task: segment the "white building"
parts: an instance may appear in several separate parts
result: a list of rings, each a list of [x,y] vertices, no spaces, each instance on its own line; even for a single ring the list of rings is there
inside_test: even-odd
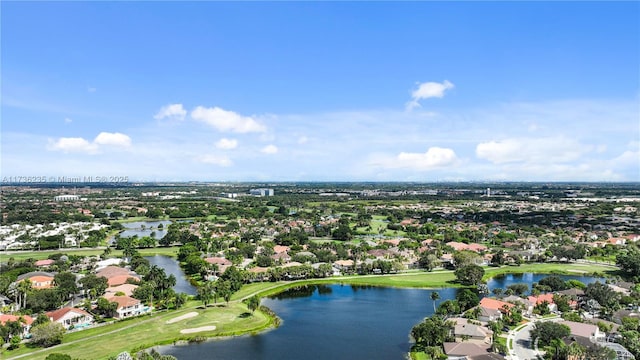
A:
[[[68,307],[45,313],[51,321],[59,323],[66,329],[68,329],[72,327],[76,328],[77,327],[81,328],[93,324],[94,320],[93,316],[85,311],[81,309],[75,308],[70,308]]]
[[[262,196],[260,197],[269,196],[274,196],[274,189],[260,188],[258,189],[252,189],[249,191],[250,195],[257,196]]]
[[[116,312],[115,317],[119,319],[143,314],[149,311],[150,309],[142,304],[139,300],[132,298],[128,296],[114,296],[106,299],[110,302],[115,302],[118,304]]]
[[[80,196],[76,195],[57,195],[59,196],[55,196],[54,199],[56,201],[78,201],[80,200]]]

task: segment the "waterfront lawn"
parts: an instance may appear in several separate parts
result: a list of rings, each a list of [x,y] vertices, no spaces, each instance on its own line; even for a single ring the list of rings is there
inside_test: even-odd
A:
[[[266,282],[249,284],[244,286],[232,296],[232,300],[237,300],[244,299],[255,294],[262,296],[274,295],[287,289],[299,286],[314,284],[343,284],[364,285],[386,287],[417,288],[430,288],[459,287],[460,285],[454,282],[455,277],[452,271],[437,271],[431,272],[416,271],[387,275],[370,275],[338,276],[334,277],[285,282]]]
[[[497,275],[516,274],[530,273],[549,274],[558,274],[582,276],[588,276],[594,274],[598,276],[614,275],[619,269],[609,266],[592,264],[570,263],[532,263],[530,264],[523,264],[519,266],[503,266],[498,268],[494,267],[489,267],[485,268],[485,272],[484,279],[487,280]]]
[[[432,272],[414,271],[388,275],[342,276],[318,279],[314,279],[286,282],[262,282],[245,285],[233,295],[232,300],[244,299],[256,293],[260,296],[269,296],[293,287],[311,284],[342,284],[365,285],[388,287],[419,288],[430,288],[461,287],[455,280],[454,271],[442,270]],[[531,273],[577,275],[587,275],[605,276],[615,274],[617,269],[603,265],[568,263],[537,263],[533,264],[524,264],[520,266],[486,267],[484,281],[496,276],[506,274]]]
[[[63,343],[56,347],[40,351],[23,347],[17,350],[3,352],[3,359],[10,359],[16,356],[27,354],[29,359],[44,359],[49,353],[63,353],[68,354],[75,359],[104,359],[118,354],[124,351],[133,352],[156,345],[170,344],[178,340],[187,340],[202,337],[225,336],[256,332],[272,325],[272,320],[264,314],[258,311],[252,315],[248,315],[247,307],[240,303],[232,303],[228,305],[209,306],[206,310],[201,306],[187,308],[177,311],[158,313],[152,315],[125,321],[112,325],[85,330],[65,335]],[[205,326],[216,325],[216,330],[181,335],[180,330]],[[172,324],[166,324],[166,321],[193,311],[198,312],[198,316],[179,321]]]

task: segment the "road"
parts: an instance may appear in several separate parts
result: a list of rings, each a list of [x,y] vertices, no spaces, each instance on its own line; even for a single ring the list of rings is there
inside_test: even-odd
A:
[[[512,360],[528,360],[537,359],[538,352],[533,349],[533,345],[530,340],[530,332],[533,328],[534,324],[531,322],[518,331],[513,334],[513,351],[515,354],[515,358],[512,354]]]

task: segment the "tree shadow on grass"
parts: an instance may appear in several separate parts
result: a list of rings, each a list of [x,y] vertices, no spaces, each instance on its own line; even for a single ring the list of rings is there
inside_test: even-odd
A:
[[[240,313],[239,318],[247,318],[251,316],[252,314],[249,312],[245,312],[241,314]]]

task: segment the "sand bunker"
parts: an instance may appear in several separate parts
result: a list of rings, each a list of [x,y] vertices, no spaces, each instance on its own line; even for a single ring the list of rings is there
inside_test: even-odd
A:
[[[184,329],[179,332],[182,334],[186,334],[200,332],[208,331],[212,331],[216,329],[216,326],[202,326],[204,327],[192,328],[188,329]]]
[[[185,314],[169,320],[165,322],[167,323],[165,324],[170,324],[183,320],[194,317],[195,317],[199,314],[196,312],[190,312]]]

